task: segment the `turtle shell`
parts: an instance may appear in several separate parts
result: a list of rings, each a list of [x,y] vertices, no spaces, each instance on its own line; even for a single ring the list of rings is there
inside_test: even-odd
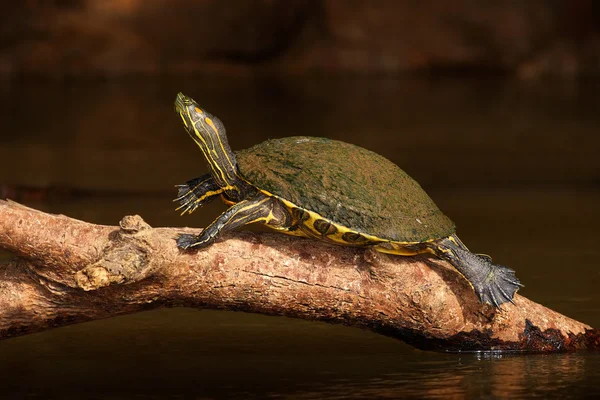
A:
[[[456,230],[453,222],[443,214],[415,180],[386,158],[373,152],[351,144],[323,138],[305,137],[288,137],[267,141],[236,153],[240,174],[250,183],[260,189],[310,211],[316,212],[326,219],[355,231],[391,241],[417,243],[448,236]]]

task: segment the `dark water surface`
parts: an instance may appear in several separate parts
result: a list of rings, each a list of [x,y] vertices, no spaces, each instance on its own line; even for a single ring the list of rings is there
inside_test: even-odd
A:
[[[526,286],[521,294],[592,326],[600,327],[600,230],[600,112],[600,85],[594,83],[525,87],[499,81],[472,80],[444,81],[354,80],[236,80],[94,83],[72,85],[0,83],[0,185],[27,205],[97,223],[116,224],[123,215],[137,213],[153,226],[206,226],[224,207],[214,203],[184,219],[172,210],[173,186],[206,171],[200,153],[183,130],[172,105],[177,90],[192,96],[225,122],[233,149],[243,148],[271,137],[298,135],[325,136],[358,144],[387,156],[419,181],[444,212],[457,223],[460,236],[472,250],[490,254],[499,262],[513,267]],[[0,342],[0,396],[42,398],[241,398],[258,397],[311,399],[326,398],[507,398],[532,397],[555,398],[600,396],[600,353],[538,355],[443,354],[419,351],[397,341],[353,328],[242,313],[170,308],[66,327]],[[14,186],[55,188],[48,193],[11,191]]]

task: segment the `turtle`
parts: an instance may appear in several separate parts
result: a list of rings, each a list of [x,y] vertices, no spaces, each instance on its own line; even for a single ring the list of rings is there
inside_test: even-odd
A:
[[[229,207],[198,235],[182,233],[176,237],[176,244],[182,251],[202,248],[211,244],[223,233],[251,223],[260,223],[285,234],[315,239],[337,245],[373,248],[384,253],[406,256],[428,253],[447,261],[468,281],[481,303],[486,303],[498,308],[504,303],[513,301],[516,291],[522,286],[512,269],[493,263],[491,257],[473,253],[457,238],[455,224],[444,215],[417,182],[396,165],[381,155],[358,146],[331,139],[305,136],[271,139],[244,150],[233,152],[230,148],[223,123],[191,98],[179,92],[175,102],[175,110],[180,116],[189,135],[200,148],[208,165],[209,173],[179,185],[176,199],[184,213],[191,213],[199,207],[219,197]]]

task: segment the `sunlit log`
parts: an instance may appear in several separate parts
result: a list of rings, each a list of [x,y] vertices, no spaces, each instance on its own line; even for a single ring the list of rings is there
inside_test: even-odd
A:
[[[197,229],[151,228],[138,216],[125,216],[118,227],[91,224],[60,215],[52,215],[11,202],[0,201],[0,247],[8,250],[19,257],[0,265],[0,339],[44,330],[53,327],[165,306],[181,306],[235,310],[337,323],[364,328],[397,338],[423,349],[454,351],[507,350],[552,352],[600,347],[598,331],[518,295],[514,304],[503,304],[500,310],[479,303],[470,286],[448,263],[426,256],[410,257],[389,256],[370,250],[326,245],[316,241],[277,234],[244,232],[228,235],[207,249],[186,253],[178,249],[173,238],[182,231],[197,233]]]

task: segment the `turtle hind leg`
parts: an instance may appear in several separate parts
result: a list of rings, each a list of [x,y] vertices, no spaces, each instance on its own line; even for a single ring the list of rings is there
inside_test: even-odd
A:
[[[276,228],[283,228],[287,226],[291,223],[291,217],[276,199],[262,194],[258,194],[252,198],[238,202],[225,211],[214,221],[198,235],[186,234],[180,234],[177,238],[177,246],[183,249],[204,247],[215,241],[219,234],[233,230],[244,225],[259,222],[269,225]]]
[[[448,261],[469,281],[475,292],[481,302],[490,304],[498,308],[504,303],[509,302],[513,303],[513,299],[516,292],[519,288],[523,286],[516,277],[513,270],[504,266],[492,263],[490,257],[485,257],[472,253],[464,247],[455,235],[451,236],[432,243],[431,248],[438,257]]]

